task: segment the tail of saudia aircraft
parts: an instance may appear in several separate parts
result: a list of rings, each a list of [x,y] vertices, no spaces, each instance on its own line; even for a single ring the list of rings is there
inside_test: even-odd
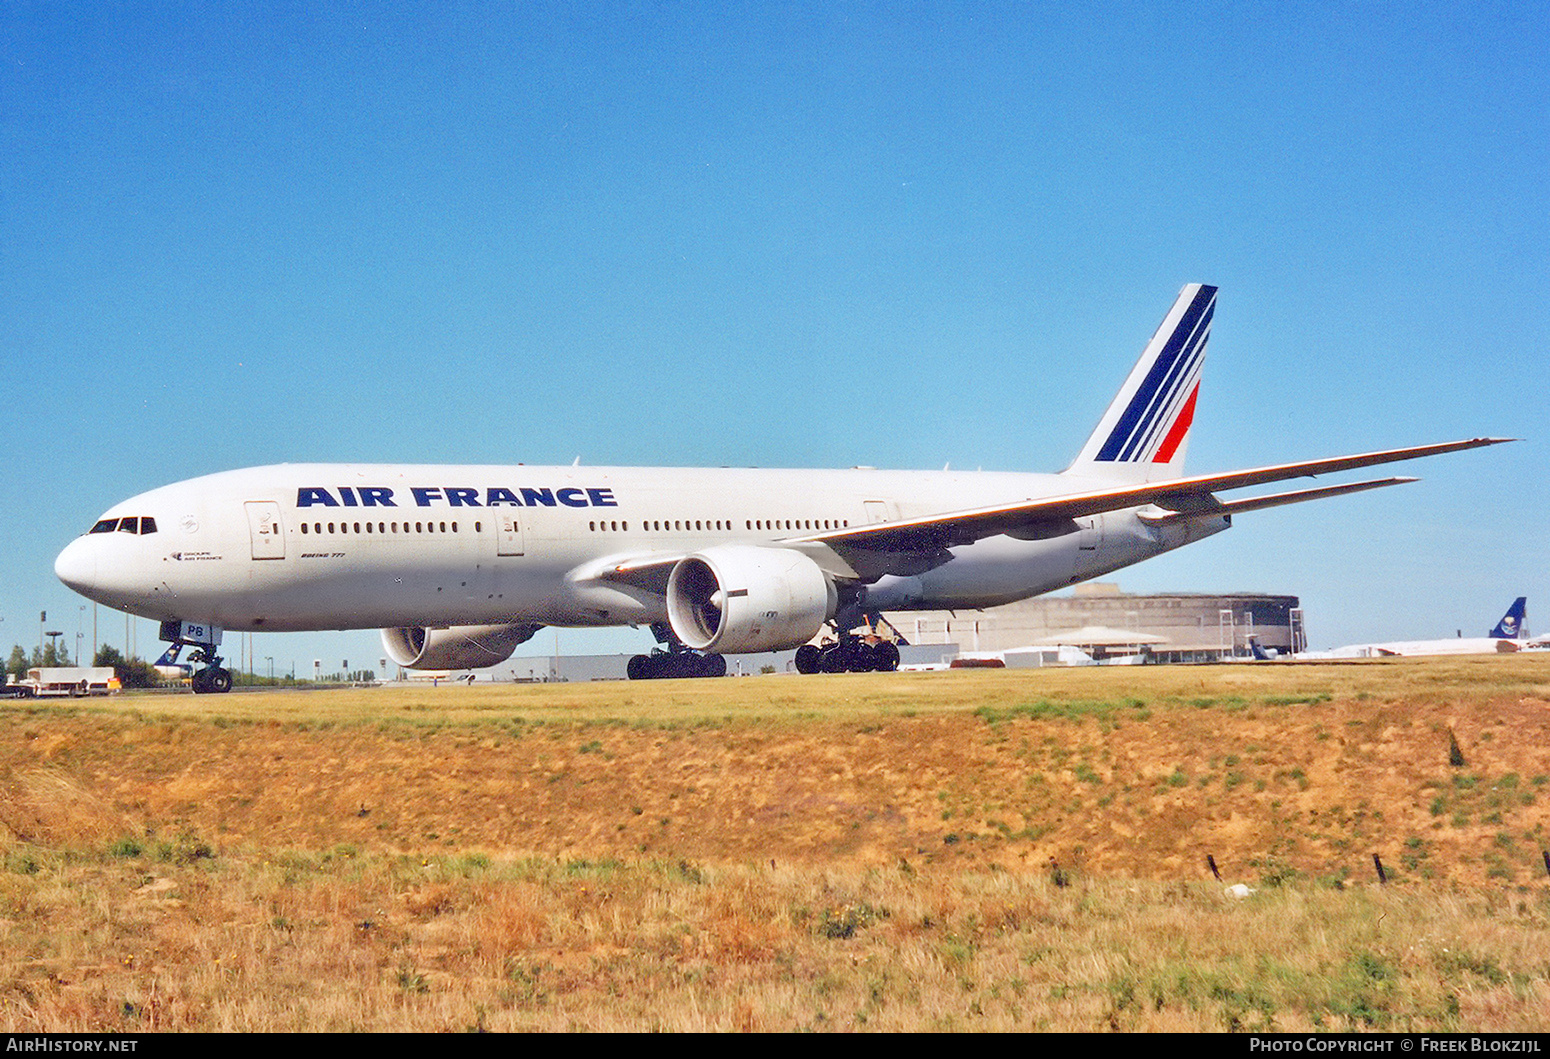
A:
[[[1201,370],[1210,333],[1217,287],[1192,283],[1185,286],[1074,463],[1064,473],[1138,483],[1181,477],[1196,403]]]
[[[1526,597],[1518,597],[1512,604],[1506,613],[1489,634],[1489,638],[1510,639],[1518,639],[1522,634],[1522,629],[1526,614]]]

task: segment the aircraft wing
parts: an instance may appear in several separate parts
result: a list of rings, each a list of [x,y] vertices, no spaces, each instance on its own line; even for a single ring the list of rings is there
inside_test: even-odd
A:
[[[1466,440],[1277,465],[1232,472],[1171,479],[1078,492],[990,507],[971,509],[790,538],[779,543],[821,543],[840,550],[852,548],[894,552],[933,551],[999,534],[1040,536],[1040,527],[1053,529],[1076,518],[1151,504],[1183,515],[1241,512],[1401,482],[1397,479],[1326,488],[1225,503],[1213,496],[1215,492],[1384,464],[1503,443],[1513,438],[1478,438]]]
[[[1165,510],[1150,520],[1162,522],[1202,515],[1228,515],[1415,481],[1403,476],[1226,501],[1216,498],[1215,492],[1360,468],[1503,443],[1510,438],[1477,438],[1473,439],[1106,488],[778,539],[768,544],[804,551],[829,573],[840,578],[869,580],[882,573],[919,573],[948,560],[947,549],[1001,534],[1032,540],[1076,531],[1075,518],[1152,504]],[[614,557],[576,574],[581,577],[599,577],[664,594],[671,568],[687,554],[655,553],[632,557]]]
[[[692,552],[654,552],[645,554],[608,557],[578,569],[571,575],[574,580],[600,579],[630,585],[660,595],[665,595],[669,578],[675,565]],[[854,566],[844,561],[835,550],[824,544],[809,541],[775,540],[769,546],[794,548],[808,555],[829,575],[842,580],[864,579]]]
[[[630,557],[615,557],[591,564],[575,572],[572,576],[575,580],[601,579],[635,586],[658,595],[665,595],[673,567],[691,553],[682,552],[678,553],[653,553]]]

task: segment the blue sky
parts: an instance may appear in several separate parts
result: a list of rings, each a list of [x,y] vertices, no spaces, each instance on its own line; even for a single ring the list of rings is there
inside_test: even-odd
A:
[[[165,482],[244,465],[314,461],[850,466],[1056,470],[1068,463],[1183,282],[1222,287],[1189,460],[1201,472],[1486,434],[1521,436],[1522,443],[1410,464],[1423,483],[1242,517],[1233,531],[1118,575],[1126,590],[1257,590],[1302,595],[1312,644],[1484,633],[1516,594],[1530,596],[1530,629],[1550,631],[1547,453],[1550,305],[1550,23],[1530,4],[414,4],[30,3],[0,2],[0,354],[7,396],[0,422],[10,500],[0,524],[0,643],[35,643],[40,609],[71,638],[92,616],[52,575],[52,557],[113,501]],[[280,661],[380,657],[375,633],[257,636],[254,654]],[[564,635],[564,650],[650,644],[648,635]],[[122,644],[124,619],[100,614],[99,639]],[[160,650],[142,622],[139,652]]]

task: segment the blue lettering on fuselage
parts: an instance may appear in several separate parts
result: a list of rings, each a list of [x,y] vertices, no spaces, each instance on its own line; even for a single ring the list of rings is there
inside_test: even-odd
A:
[[[416,507],[444,505],[450,507],[540,506],[553,507],[560,505],[576,508],[591,507],[619,507],[618,502],[610,488],[529,488],[486,487],[483,491],[475,487],[410,487]],[[370,486],[349,487],[298,487],[296,507],[397,507],[393,488]]]

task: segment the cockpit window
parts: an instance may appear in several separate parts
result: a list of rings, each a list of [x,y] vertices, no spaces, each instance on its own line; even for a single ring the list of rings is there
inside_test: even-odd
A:
[[[88,533],[94,534],[107,533],[115,531],[140,535],[156,533],[158,529],[155,518],[148,516],[103,519],[96,523]]]

